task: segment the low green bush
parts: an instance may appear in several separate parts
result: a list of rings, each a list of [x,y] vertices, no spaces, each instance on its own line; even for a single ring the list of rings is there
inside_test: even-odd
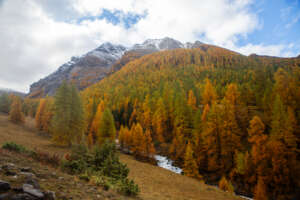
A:
[[[20,153],[25,153],[29,151],[24,147],[24,146],[16,144],[17,143],[11,142],[7,142],[3,144],[2,147],[4,149],[11,150],[9,151],[14,151]]]
[[[137,184],[135,184],[133,180],[130,180],[126,178],[127,179],[122,179],[118,186],[118,191],[123,194],[127,196],[136,196],[139,192],[139,188]]]
[[[137,195],[138,191],[138,187],[132,180],[128,180],[127,177],[129,173],[129,169],[126,165],[121,163],[118,156],[115,144],[106,141],[103,145],[95,147],[92,151],[89,151],[87,147],[83,145],[74,146],[70,155],[66,155],[64,160],[60,163],[63,170],[71,174],[77,174],[81,179],[93,181],[95,184],[100,185],[106,190],[108,190],[111,188],[115,188],[123,194],[132,196]]]

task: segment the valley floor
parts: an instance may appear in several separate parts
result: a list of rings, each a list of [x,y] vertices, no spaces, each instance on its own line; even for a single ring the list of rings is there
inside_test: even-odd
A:
[[[239,197],[234,195],[220,190],[212,186],[209,186],[191,178],[183,176],[150,164],[137,161],[132,157],[127,155],[121,154],[120,157],[122,162],[126,163],[130,170],[129,178],[131,178],[139,185],[141,192],[138,199],[151,200],[168,200],[166,199],[175,200],[227,200],[242,199]],[[35,149],[54,154],[54,153],[62,155],[70,151],[68,148],[61,148],[52,144],[49,138],[39,135],[35,128],[34,119],[27,118],[25,125],[16,125],[10,122],[6,115],[0,114],[0,147],[3,143],[11,141],[24,146],[29,149]],[[59,188],[53,188],[53,191],[57,192],[61,192]],[[71,180],[77,180],[73,177],[67,177]],[[79,195],[78,199],[86,199]],[[109,198],[101,196],[101,199]],[[0,161],[4,159],[1,155]],[[84,191],[90,193],[94,191]],[[88,187],[83,187],[84,190]]]

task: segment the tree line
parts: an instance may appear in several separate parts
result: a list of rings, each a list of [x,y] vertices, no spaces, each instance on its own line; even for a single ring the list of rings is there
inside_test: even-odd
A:
[[[54,98],[48,97],[39,101],[35,116],[38,129],[50,135],[55,143],[68,146],[85,140],[90,147],[102,144],[104,140],[118,141],[122,149],[131,153],[138,159],[152,162],[156,153],[164,154],[172,158],[176,164],[182,167],[185,175],[213,184],[219,184],[220,188],[246,195],[253,195],[255,199],[291,199],[300,185],[298,180],[300,168],[299,160],[300,84],[300,60],[263,57],[246,57],[229,51],[217,49],[209,50],[194,49],[168,51],[145,56],[129,63],[119,71],[88,88],[79,94],[75,87],[64,83],[58,90]],[[35,113],[28,108],[34,108],[37,100],[24,100],[23,107],[27,107],[27,113]]]

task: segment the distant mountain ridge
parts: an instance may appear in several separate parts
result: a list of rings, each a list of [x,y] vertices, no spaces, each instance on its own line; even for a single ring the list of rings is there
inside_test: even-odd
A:
[[[199,48],[205,52],[209,51],[218,52],[229,52],[238,55],[242,54],[220,47],[203,43],[199,41],[183,43],[177,40],[167,37],[160,39],[146,39],[143,43],[134,45],[129,48],[119,44],[113,44],[109,42],[106,42],[102,44],[97,48],[79,57],[73,57],[66,63],[60,66],[55,72],[40,80],[32,84],[30,87],[29,97],[44,97],[48,95],[50,96],[54,95],[56,90],[64,80],[74,83],[80,91],[101,80],[105,77],[119,70],[129,62],[145,55],[161,51],[179,49],[188,49]],[[259,59],[267,56],[260,56],[255,54],[251,54],[250,57],[256,57]],[[268,59],[277,58],[268,56]]]
[[[17,91],[7,88],[0,88],[0,95],[4,94],[4,93],[17,95],[18,96],[24,96],[27,94]]]
[[[55,72],[31,85],[29,95],[31,97],[43,97],[48,95],[52,96],[63,80],[66,80],[73,83],[81,90],[97,82],[105,77],[109,74],[120,69],[124,65],[130,61],[140,57],[144,55],[153,53],[159,51],[170,50],[180,48],[193,48],[198,47],[204,43],[197,41],[194,43],[188,43],[184,44],[174,39],[167,37],[160,39],[149,39],[140,44],[136,44],[129,48],[122,45],[114,44],[107,42],[102,44],[97,48],[79,57],[72,57],[69,61],[58,68]]]

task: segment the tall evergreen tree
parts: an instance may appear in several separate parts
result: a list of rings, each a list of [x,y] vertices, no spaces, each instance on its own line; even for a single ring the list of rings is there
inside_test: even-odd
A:
[[[277,95],[275,99],[272,113],[271,132],[271,137],[274,138],[279,139],[283,139],[285,130],[285,126],[286,114],[284,106],[279,95]]]
[[[222,120],[219,114],[220,110],[219,106],[214,102],[208,114],[207,122],[206,123],[203,130],[202,134],[201,134],[203,142],[203,150],[205,153],[208,159],[207,168],[208,171],[215,171],[220,170],[221,166],[220,160],[221,158],[221,126]]]
[[[4,94],[0,95],[0,112],[5,112],[3,113],[9,114],[10,109],[11,101],[8,94],[6,93],[2,93]]]
[[[45,99],[41,99],[39,103],[39,105],[36,113],[35,120],[36,124],[36,128],[41,131],[43,128],[42,117],[43,117],[46,105],[46,101]]]
[[[208,78],[205,81],[205,86],[202,96],[202,104],[205,105],[207,104],[212,105],[215,100],[216,102],[217,96],[215,89]]]
[[[156,110],[153,117],[153,121],[152,122],[155,133],[154,135],[156,140],[163,144],[164,140],[164,135],[167,130],[167,114],[163,101],[164,100],[160,98],[157,102]]]
[[[199,175],[197,163],[194,157],[194,152],[192,148],[192,144],[189,142],[187,145],[185,152],[184,160],[184,164],[183,171],[186,176],[197,178],[198,178],[202,177]]]
[[[13,100],[11,106],[9,116],[11,121],[15,123],[24,123],[24,115],[22,111],[22,103],[20,97],[14,96],[13,95]]]
[[[102,116],[101,114],[101,119],[99,125],[99,129],[97,133],[97,138],[98,144],[102,144],[107,140],[111,140],[109,141],[113,142],[115,141],[116,131],[114,119],[112,114],[109,108],[105,108],[107,109],[104,109]]]
[[[234,105],[232,105],[230,101],[225,98],[222,101],[220,112],[219,114],[221,118],[222,122],[220,125],[220,132],[221,152],[222,168],[224,172],[228,172],[233,168],[234,164],[234,157],[235,151],[240,150],[241,150],[241,131],[237,123],[235,112]]]
[[[80,97],[77,90],[72,86],[69,85],[64,81],[57,91],[55,96],[54,103],[54,112],[51,125],[52,131],[52,138],[55,143],[61,145],[65,146],[69,146],[75,142],[79,142],[81,138],[84,131],[84,114],[82,105]]]

